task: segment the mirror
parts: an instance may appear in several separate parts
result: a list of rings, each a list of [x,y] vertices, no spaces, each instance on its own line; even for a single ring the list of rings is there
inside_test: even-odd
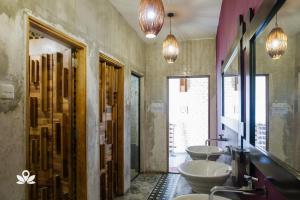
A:
[[[228,127],[237,132],[239,128],[238,127],[240,119],[240,106],[241,108],[240,99],[240,86],[239,65],[238,48],[236,48],[236,49],[225,66],[223,72],[223,118],[222,120],[224,125],[228,126]]]
[[[253,86],[255,90],[255,108],[249,112],[255,112],[255,127],[252,128],[251,134],[255,133],[255,147],[269,152],[270,154],[297,171],[300,171],[300,111],[300,39],[300,1],[287,1],[277,13],[277,20],[278,26],[282,28],[287,37],[287,47],[284,42],[285,36],[277,31],[278,40],[274,34],[268,39],[269,32],[276,27],[276,12],[272,19],[255,40],[255,56],[255,73],[252,79],[255,83]]]

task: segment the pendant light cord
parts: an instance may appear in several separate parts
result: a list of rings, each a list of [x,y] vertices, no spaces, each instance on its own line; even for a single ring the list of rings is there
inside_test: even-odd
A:
[[[172,17],[170,15],[170,35],[172,31],[172,26],[171,21]]]
[[[277,16],[277,12],[276,14],[276,21],[275,26],[278,27]]]
[[[167,15],[170,19],[169,18],[170,22],[169,20],[170,26],[170,34],[172,34],[172,18],[174,15],[174,13],[168,13],[168,15]]]

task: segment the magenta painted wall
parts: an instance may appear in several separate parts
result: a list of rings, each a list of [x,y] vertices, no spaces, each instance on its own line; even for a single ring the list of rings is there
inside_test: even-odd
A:
[[[218,93],[217,100],[217,114],[219,122],[220,122],[221,112],[221,61],[226,59],[227,54],[234,40],[237,33],[238,27],[238,23],[239,15],[247,16],[250,8],[258,9],[262,1],[263,0],[223,0],[219,19],[219,23],[217,32],[216,41],[216,54],[217,80],[218,80],[217,87],[217,95]],[[221,127],[221,123],[218,124],[218,130],[220,133]]]
[[[217,54],[216,60],[217,58],[217,67],[220,68],[221,62],[221,60],[223,60],[226,58],[228,50],[229,50],[233,41],[234,40],[237,33],[239,15],[243,14],[241,15],[247,16],[250,8],[258,9],[262,1],[263,0],[223,0],[220,14],[216,40],[217,49],[216,56]]]

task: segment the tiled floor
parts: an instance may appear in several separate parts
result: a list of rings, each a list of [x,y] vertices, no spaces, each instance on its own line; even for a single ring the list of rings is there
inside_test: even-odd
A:
[[[182,195],[189,194],[193,193],[191,188],[184,178],[179,174],[142,174],[137,177],[132,183],[131,187],[127,194],[121,197],[116,198],[116,200],[171,200],[176,197]],[[235,200],[240,199],[236,196],[231,194],[222,194],[220,195],[225,196]],[[230,185],[230,180],[228,179],[227,185]]]
[[[117,200],[147,200],[150,194],[156,185],[158,181],[162,175],[160,174],[140,174],[132,183],[130,188],[128,192],[123,196],[115,198]]]
[[[193,193],[190,187],[184,179],[178,174],[141,174],[133,181],[130,189],[126,195],[116,198],[116,200],[171,200],[175,197],[180,195]]]
[[[179,174],[163,174],[153,191],[151,193],[148,199],[149,200],[172,200],[174,195],[176,191],[176,189],[180,176]]]

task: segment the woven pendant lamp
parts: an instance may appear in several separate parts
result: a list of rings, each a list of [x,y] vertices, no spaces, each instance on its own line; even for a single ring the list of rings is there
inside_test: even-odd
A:
[[[270,57],[275,60],[280,58],[285,52],[287,48],[287,36],[284,32],[282,28],[278,26],[277,21],[277,14],[276,16],[276,21],[275,28],[272,29],[267,38],[266,43],[266,49]]]
[[[140,1],[139,12],[139,24],[141,29],[145,34],[146,37],[151,39],[156,37],[160,31],[164,23],[164,18],[165,14],[164,7],[162,0],[142,0]]]
[[[176,37],[172,34],[171,23],[171,19],[174,15],[174,13],[168,13],[168,17],[170,18],[170,32],[166,38],[163,43],[163,46],[162,53],[164,57],[167,62],[167,63],[171,64],[175,62],[178,56],[179,52],[179,46]]]

